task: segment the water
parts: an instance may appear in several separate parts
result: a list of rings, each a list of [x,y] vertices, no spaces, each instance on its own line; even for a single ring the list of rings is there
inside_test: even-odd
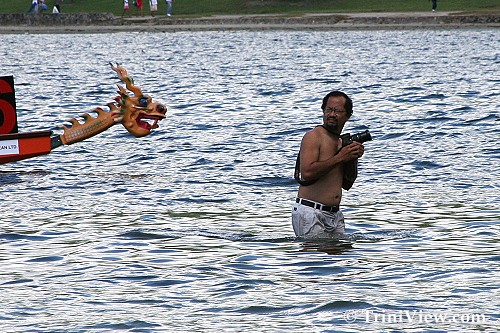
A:
[[[56,129],[67,119],[112,101],[118,81],[107,62],[117,62],[125,66],[142,90],[168,105],[168,116],[152,136],[132,139],[120,125],[82,143],[58,148],[49,155],[0,166],[0,258],[0,332],[495,332],[500,329],[498,276],[500,203],[499,40],[499,30],[478,30],[315,32],[310,31],[135,33],[84,35],[1,35],[0,75],[15,75],[20,132]],[[297,187],[292,178],[295,158],[303,133],[321,122],[320,99],[333,88],[346,91],[354,100],[354,113],[345,130],[352,133],[369,129],[374,139],[367,143],[357,182],[343,197],[342,207],[346,218],[347,240],[306,242],[293,237],[290,214]]]

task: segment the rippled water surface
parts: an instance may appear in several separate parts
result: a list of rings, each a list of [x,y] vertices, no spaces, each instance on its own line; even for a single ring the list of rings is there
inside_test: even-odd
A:
[[[298,32],[203,32],[78,35],[2,35],[0,46],[0,75],[15,75],[19,130],[25,132],[56,128],[68,119],[113,100],[118,81],[108,62],[117,62],[125,66],[142,90],[168,105],[168,116],[153,135],[135,140],[120,125],[79,144],[57,148],[49,155],[0,166],[0,294],[0,332],[495,332],[499,330],[499,245],[500,199],[499,30],[423,30],[415,31]],[[342,200],[347,234],[345,241],[304,241],[293,237],[290,214],[297,187],[292,178],[295,158],[303,134],[321,122],[320,101],[327,91],[344,89],[354,100],[354,114],[345,129],[352,133],[369,129],[374,139],[367,143],[357,182]]]

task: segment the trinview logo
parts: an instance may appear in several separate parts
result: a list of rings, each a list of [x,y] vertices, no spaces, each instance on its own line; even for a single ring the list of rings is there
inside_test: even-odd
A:
[[[365,323],[378,323],[389,324],[406,323],[413,324],[417,323],[421,324],[440,323],[455,323],[484,324],[490,322],[491,318],[482,313],[457,313],[450,311],[434,311],[412,310],[398,310],[391,312],[381,309],[357,309],[344,312],[344,320],[349,323],[351,323],[357,320],[364,320]],[[497,320],[492,320],[492,322],[497,322]]]
[[[2,140],[4,141],[0,141],[0,155],[6,155],[19,154],[19,145],[18,140]]]

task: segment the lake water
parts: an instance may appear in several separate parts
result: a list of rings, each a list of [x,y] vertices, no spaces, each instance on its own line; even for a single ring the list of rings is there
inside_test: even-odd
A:
[[[57,129],[65,120],[113,101],[118,81],[108,62],[123,64],[143,91],[169,106],[167,117],[153,135],[136,140],[120,125],[84,142],[56,149],[48,155],[0,166],[0,332],[495,332],[499,331],[500,113],[499,84],[500,30],[350,31],[270,31],[85,34],[67,35],[0,35],[0,75],[15,75],[19,130],[23,132]],[[292,177],[295,158],[303,133],[321,123],[320,99],[329,91],[339,89],[348,93],[354,101],[354,115],[345,127],[349,133],[371,130],[373,141],[366,143],[357,182],[343,197],[342,207],[346,220],[346,241],[306,241],[295,239],[291,225],[291,208],[298,188]]]

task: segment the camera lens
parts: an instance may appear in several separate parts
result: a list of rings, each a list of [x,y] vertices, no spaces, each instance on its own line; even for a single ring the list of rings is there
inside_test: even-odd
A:
[[[372,139],[372,138],[368,130],[364,131],[366,132],[359,133],[352,136],[352,140],[355,141],[362,143],[366,142],[367,141],[371,141]]]

